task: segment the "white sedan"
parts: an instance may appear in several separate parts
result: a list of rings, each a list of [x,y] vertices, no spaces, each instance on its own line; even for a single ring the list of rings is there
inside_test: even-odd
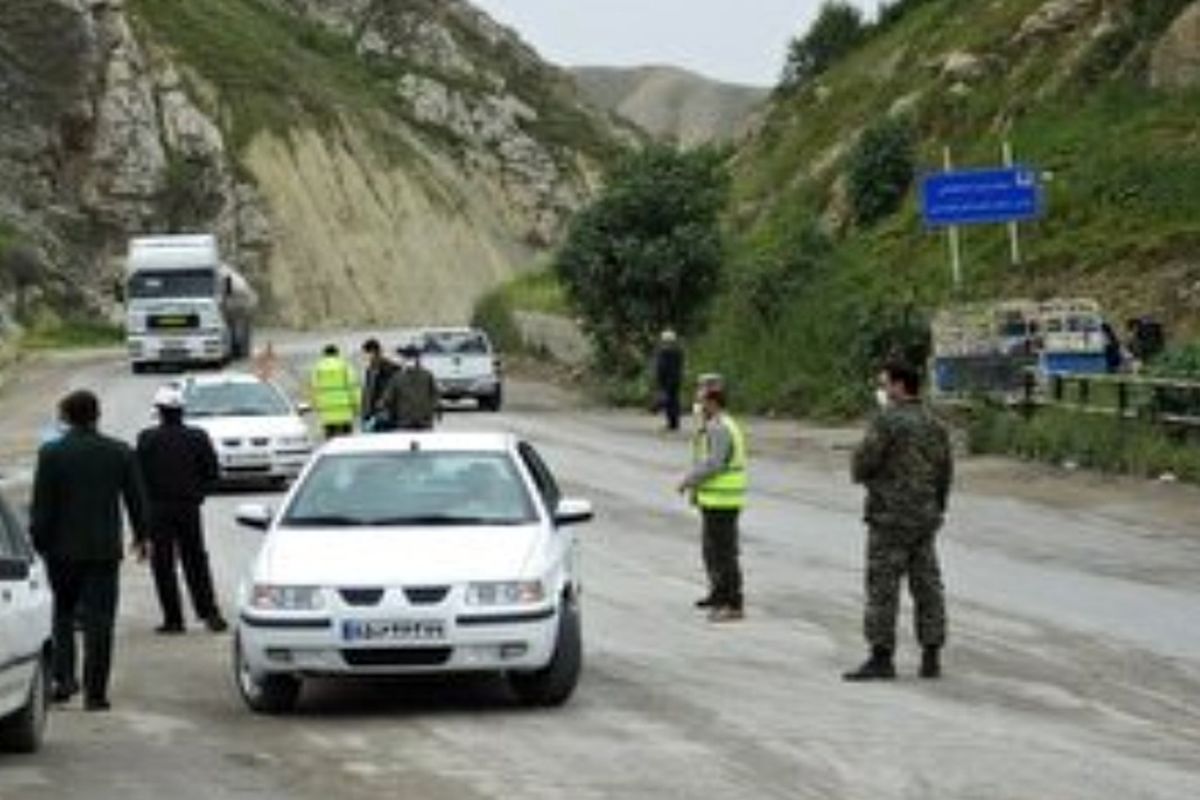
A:
[[[249,374],[230,372],[187,377],[177,384],[183,393],[186,422],[207,431],[218,456],[222,480],[268,480],[282,484],[298,476],[312,454],[313,446],[308,428],[301,415],[307,410],[305,406],[294,406],[282,391],[274,385]]]
[[[530,444],[505,434],[427,433],[380,435],[337,439],[323,446],[275,515],[265,506],[249,505],[238,508],[238,522],[268,532],[249,579],[242,585],[234,655],[237,684],[251,710],[279,714],[295,706],[305,677],[494,671],[505,674],[516,697],[530,706],[565,703],[575,688],[582,660],[576,544],[571,525],[591,519],[590,503],[563,498],[549,469]]]
[[[44,565],[34,552],[23,525],[0,497],[0,749],[29,753],[40,748],[45,728],[48,697],[48,676],[52,618],[52,597]]]

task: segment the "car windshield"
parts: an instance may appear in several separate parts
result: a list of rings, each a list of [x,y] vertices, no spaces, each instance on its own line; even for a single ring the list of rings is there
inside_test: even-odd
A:
[[[185,393],[186,416],[196,418],[226,416],[283,416],[292,414],[290,406],[275,388],[264,383],[252,382],[227,382],[219,383],[192,384]]]
[[[286,527],[419,526],[517,525],[534,522],[537,518],[526,486],[506,453],[457,451],[410,451],[376,454],[330,455],[321,458],[300,486],[281,523]]]
[[[128,293],[132,299],[212,298],[216,296],[216,273],[212,268],[197,268],[193,269],[152,271],[140,271],[129,278]]]
[[[489,351],[488,343],[486,339],[481,333],[473,331],[455,331],[451,332],[438,332],[426,334],[423,351],[429,354],[467,355],[486,355]]]

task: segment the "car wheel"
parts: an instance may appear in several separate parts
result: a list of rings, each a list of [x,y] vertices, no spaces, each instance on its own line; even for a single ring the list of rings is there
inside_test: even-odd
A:
[[[565,601],[560,611],[557,641],[552,658],[545,668],[532,672],[511,672],[508,677],[510,687],[520,702],[529,706],[551,707],[561,705],[569,699],[577,684],[582,667],[583,654],[580,616],[577,604],[572,601]]]
[[[503,399],[502,390],[498,387],[493,394],[479,398],[478,403],[481,410],[496,412],[500,411]]]
[[[48,667],[47,661],[43,657],[39,662],[29,689],[28,695],[25,705],[16,712],[0,722],[0,749],[10,752],[23,753],[34,753],[41,747],[46,727],[49,696]]]
[[[240,635],[234,638],[234,665],[235,679],[240,693],[247,706],[254,712],[273,715],[287,713],[295,709],[301,690],[301,680],[291,675],[271,674],[256,676],[244,658]]]

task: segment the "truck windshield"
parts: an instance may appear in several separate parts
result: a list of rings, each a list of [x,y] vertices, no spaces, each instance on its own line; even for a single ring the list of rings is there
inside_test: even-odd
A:
[[[140,299],[213,298],[216,294],[216,272],[210,268],[152,271],[141,271],[134,274],[129,278],[128,293],[130,298]]]

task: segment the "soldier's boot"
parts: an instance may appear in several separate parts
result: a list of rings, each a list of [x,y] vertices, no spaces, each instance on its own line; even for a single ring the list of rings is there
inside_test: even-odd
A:
[[[887,680],[896,678],[896,672],[893,660],[893,650],[885,647],[873,647],[869,659],[857,669],[843,674],[843,680],[855,682],[874,680]]]
[[[935,679],[941,677],[940,647],[934,646],[926,646],[923,651],[920,669],[919,670],[919,677],[927,679]]]

